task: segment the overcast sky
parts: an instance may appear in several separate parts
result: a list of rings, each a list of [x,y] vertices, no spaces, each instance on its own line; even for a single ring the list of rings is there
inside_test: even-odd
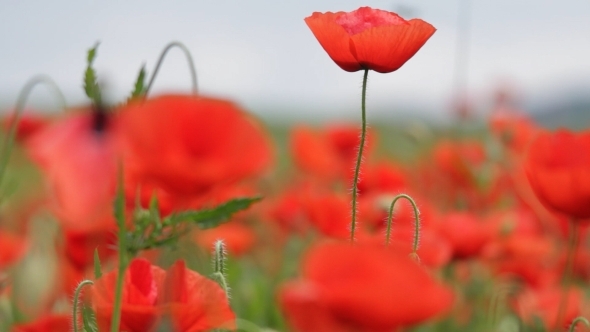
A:
[[[145,62],[150,72],[163,46],[174,40],[182,41],[193,53],[201,92],[231,98],[252,110],[264,114],[281,114],[285,112],[326,112],[331,118],[343,113],[358,112],[362,73],[345,73],[329,59],[302,19],[316,11],[349,11],[365,5],[388,10],[411,6],[414,15],[427,21],[439,29],[417,54],[397,72],[386,74],[370,73],[369,78],[368,107],[413,108],[431,113],[447,109],[453,88],[454,57],[456,48],[458,0],[355,1],[351,0],[293,1],[268,0],[230,1],[223,0],[207,1],[190,0],[182,1],[131,0],[120,1],[60,0],[45,1],[9,0],[0,5],[0,99],[11,103],[27,78],[39,73],[49,74],[61,86],[71,103],[84,101],[81,81],[85,63],[85,51],[97,41],[101,41],[95,66],[114,98],[123,98],[131,88],[141,64]],[[535,0],[472,0],[468,84],[473,94],[484,97],[500,81],[511,80],[528,97],[541,96],[579,86],[590,86],[590,0],[541,1]],[[178,50],[171,52],[156,81],[153,94],[169,91],[190,91],[190,81],[185,60]]]

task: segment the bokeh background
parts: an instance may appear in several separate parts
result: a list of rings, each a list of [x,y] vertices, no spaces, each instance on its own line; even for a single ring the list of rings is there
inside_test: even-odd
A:
[[[454,99],[467,96],[480,116],[487,113],[495,91],[500,86],[511,89],[519,104],[543,122],[552,126],[590,123],[590,93],[590,3],[586,0],[545,1],[525,0],[501,0],[487,1],[465,0],[359,1],[349,0],[297,1],[257,0],[243,1],[157,1],[153,0],[115,1],[26,1],[4,1],[0,6],[0,109],[6,109],[13,105],[19,89],[29,77],[41,73],[49,74],[64,91],[70,105],[85,102],[81,86],[86,52],[96,41],[101,41],[95,66],[111,101],[120,101],[127,95],[142,64],[151,72],[161,50],[169,41],[180,40],[192,51],[196,63],[200,90],[204,93],[231,98],[270,122],[321,121],[339,119],[356,119],[359,109],[361,73],[347,73],[332,63],[302,20],[315,11],[349,11],[364,5],[400,12],[406,18],[419,17],[433,24],[439,30],[416,56],[394,74],[371,73],[368,94],[369,121],[396,120],[409,117],[439,121],[449,120]],[[176,50],[170,53],[155,84],[154,93],[173,90],[190,91],[190,83],[186,62],[181,53]],[[38,89],[32,104],[42,104],[44,109],[51,109],[49,93]]]

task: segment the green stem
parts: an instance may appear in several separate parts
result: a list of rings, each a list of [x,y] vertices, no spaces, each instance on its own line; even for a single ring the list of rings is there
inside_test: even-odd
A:
[[[144,93],[144,96],[147,96],[153,84],[159,70],[168,51],[172,48],[177,47],[181,49],[185,55],[187,59],[190,71],[192,84],[192,88],[193,94],[197,95],[197,80],[196,71],[192,56],[190,52],[186,46],[180,42],[176,41],[171,42],[164,48],[159,57],[156,65]]]
[[[94,283],[90,280],[83,280],[77,287],[74,294],[73,313],[72,321],[73,327],[73,332],[78,332],[78,308],[80,300],[81,299],[79,299],[82,288],[83,288],[87,285],[93,285]]]
[[[569,290],[572,282],[573,276],[573,267],[576,253],[578,245],[579,235],[579,230],[578,223],[573,219],[569,221],[571,230],[570,235],[568,242],[567,256],[566,260],[566,264],[563,276],[563,288],[560,303],[558,309],[558,313],[556,322],[556,326],[554,327],[554,331],[560,331],[560,322],[562,322],[564,318],[566,310]]]
[[[53,88],[61,103],[62,108],[65,108],[65,98],[57,85],[50,77],[43,75],[39,75],[33,77],[27,81],[19,93],[16,103],[12,120],[0,157],[0,186],[10,158],[10,157],[16,134],[17,126],[29,96],[35,87],[40,84],[45,84]]]
[[[121,314],[122,291],[125,272],[127,265],[127,251],[128,247],[126,242],[127,234],[125,223],[125,201],[123,185],[123,176],[122,165],[119,163],[118,172],[118,176],[117,193],[115,201],[115,217],[117,222],[118,232],[118,261],[119,259],[118,272],[116,282],[115,295],[113,307],[113,314],[111,324],[111,332],[117,332],[119,329]]]
[[[386,245],[389,245],[390,241],[390,237],[392,224],[392,216],[395,204],[399,199],[405,199],[409,201],[414,211],[415,226],[413,246],[413,250],[412,254],[417,256],[417,251],[419,243],[420,222],[419,217],[419,210],[415,202],[409,195],[405,194],[400,194],[395,196],[391,203],[388,215],[386,234]]]
[[[361,136],[355,168],[352,192],[352,214],[351,229],[350,242],[354,243],[355,236],[356,222],[357,205],[358,183],[360,170],[365,142],[366,132],[366,95],[367,81],[369,69],[365,69],[364,72],[362,88],[362,94],[361,111],[362,119]]]
[[[590,322],[584,317],[581,316],[574,319],[571,324],[568,331],[570,332],[574,332],[577,325],[577,324],[581,322],[590,328]]]

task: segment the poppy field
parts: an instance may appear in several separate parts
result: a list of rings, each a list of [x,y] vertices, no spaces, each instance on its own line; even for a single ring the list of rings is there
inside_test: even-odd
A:
[[[362,7],[350,12],[313,12],[303,22],[334,64],[357,80],[361,76],[357,122],[301,123],[283,127],[269,125],[234,101],[202,94],[189,48],[176,41],[165,46],[154,69],[141,68],[127,98],[113,103],[104,93],[94,64],[101,51],[99,42],[86,51],[86,68],[79,68],[87,103],[67,107],[59,88],[50,77],[36,76],[26,81],[14,107],[3,115],[0,152],[0,332],[294,331],[299,332],[590,331],[590,251],[587,222],[590,218],[590,132],[564,129],[548,130],[514,105],[509,92],[500,91],[484,124],[471,124],[465,112],[453,126],[414,128],[371,123],[369,78],[373,75],[394,75],[425,45],[438,29],[420,18],[406,19],[391,11]],[[152,86],[169,50],[177,48],[187,56],[192,82],[191,92],[151,93]],[[28,106],[28,96],[39,87],[48,88],[63,111],[56,113],[41,112]]]

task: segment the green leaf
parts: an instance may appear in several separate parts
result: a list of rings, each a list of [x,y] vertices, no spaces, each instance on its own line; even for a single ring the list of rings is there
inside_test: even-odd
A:
[[[95,314],[91,308],[87,306],[84,306],[82,312],[82,316],[84,332],[99,332],[95,316]]]
[[[253,204],[261,200],[261,197],[255,197],[253,198],[241,198],[233,199],[229,201],[210,209],[205,209],[197,211],[186,211],[174,214],[169,217],[172,224],[175,224],[181,221],[188,221],[197,225],[201,229],[213,228],[230,219],[233,214],[248,208]]]
[[[95,279],[99,279],[102,275],[102,272],[100,259],[99,256],[98,251],[95,247],[94,256],[94,275]]]
[[[96,72],[92,66],[97,54],[97,49],[99,45],[98,42],[88,51],[87,58],[87,67],[84,74],[84,80],[83,84],[84,90],[87,96],[92,100],[95,105],[101,105],[101,94],[99,86],[97,82],[97,76]]]
[[[131,96],[127,99],[129,100],[142,96],[145,94],[146,88],[145,84],[146,74],[145,65],[143,65],[140,70],[134,86],[134,90],[132,91]]]

